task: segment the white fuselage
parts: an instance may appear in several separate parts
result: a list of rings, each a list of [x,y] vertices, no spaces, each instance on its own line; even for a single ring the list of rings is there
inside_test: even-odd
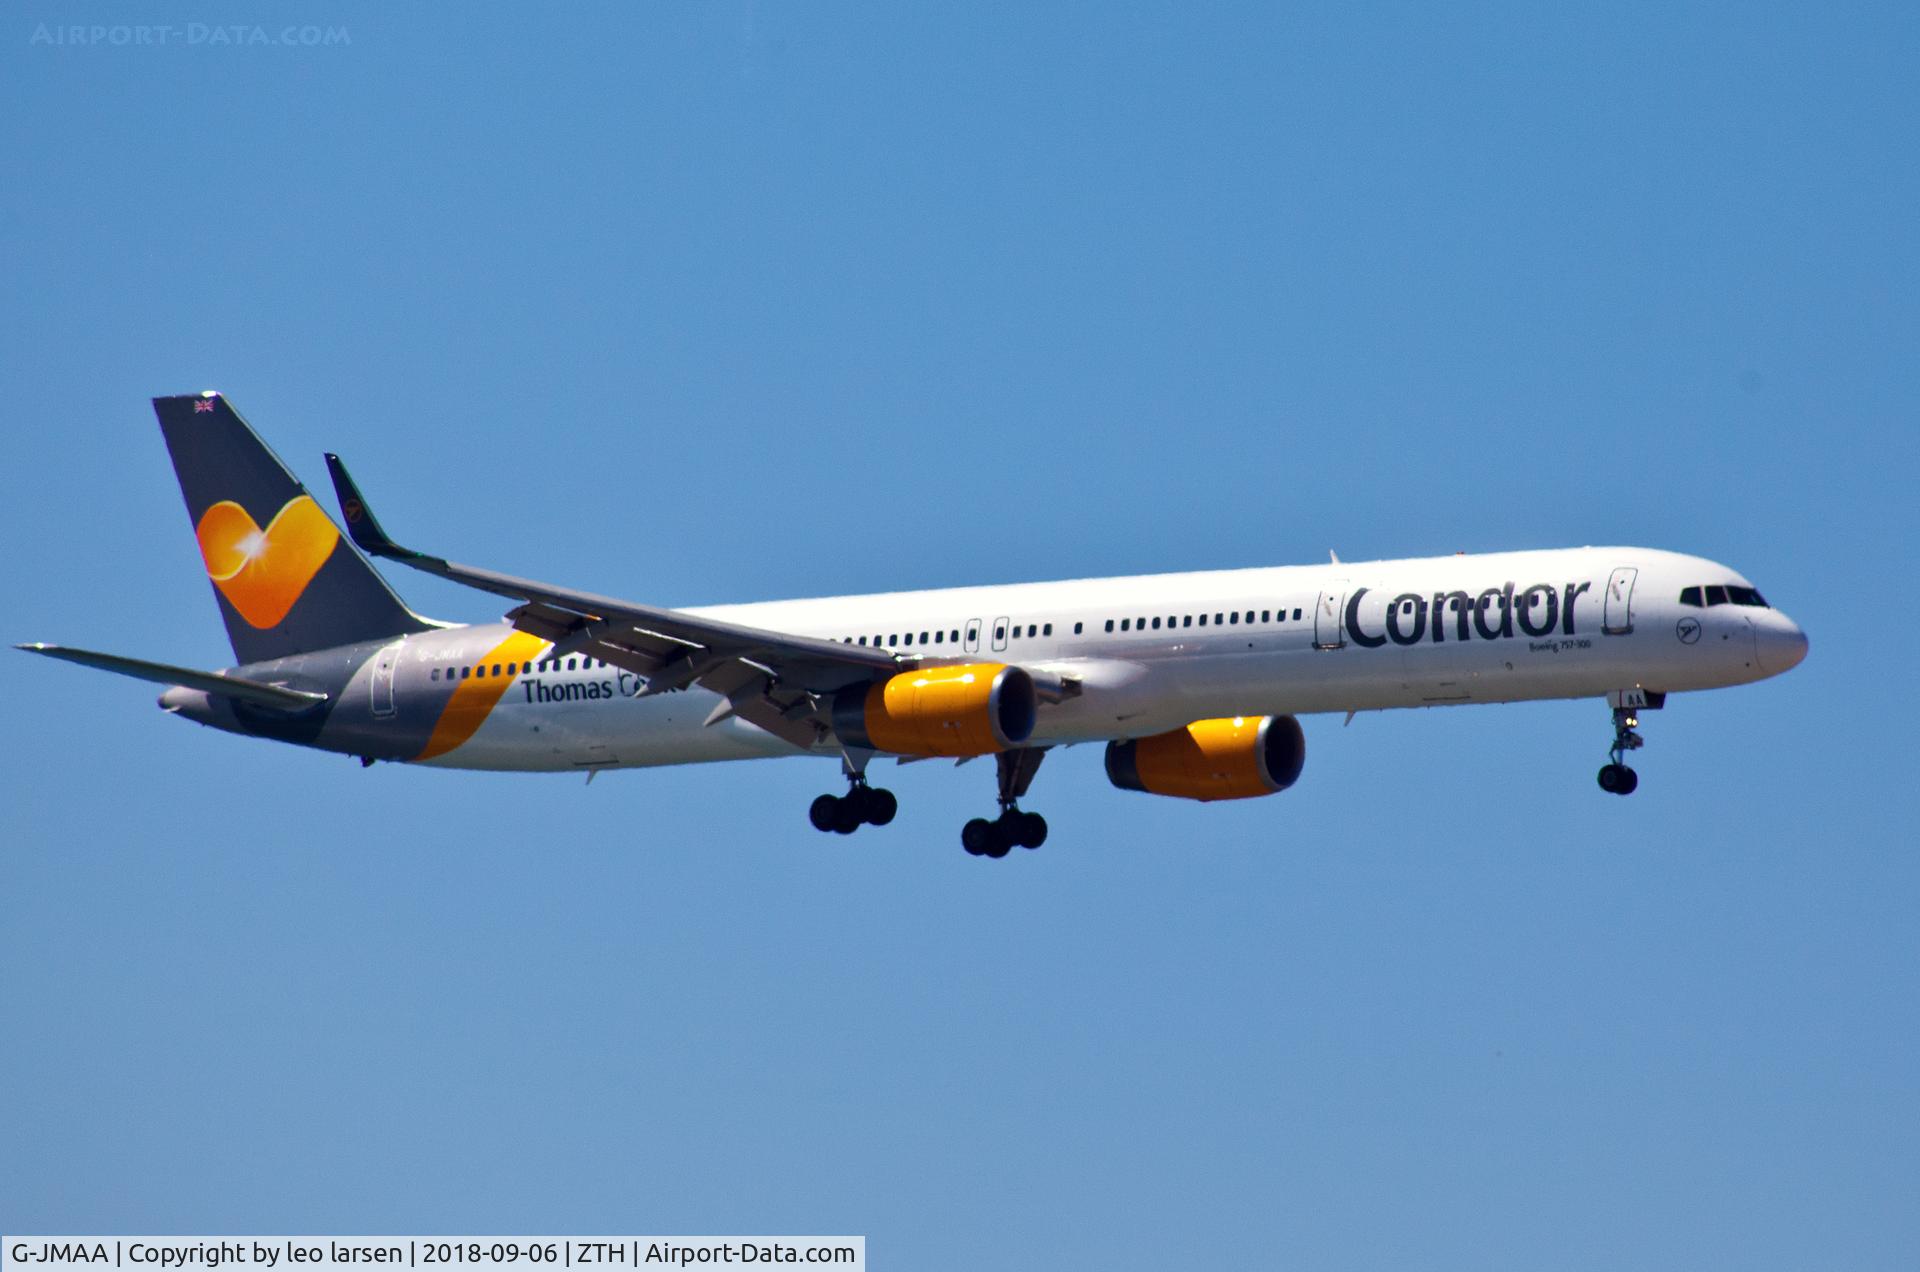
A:
[[[1642,548],[1584,548],[962,588],[709,607],[686,611],[764,629],[872,645],[928,660],[1011,663],[1078,681],[1079,694],[1041,707],[1031,746],[1146,736],[1202,719],[1600,696],[1619,690],[1684,691],[1740,684],[1784,671],[1804,656],[1806,638],[1783,613],[1757,604],[1684,605],[1683,588],[1749,586],[1732,570],[1701,558]],[[738,718],[705,724],[719,698],[700,689],[639,697],[640,677],[581,657],[548,659],[543,648],[532,672],[516,666],[483,723],[459,747],[423,762],[452,767],[549,770],[674,764],[802,753],[797,748]],[[425,690],[436,669],[484,663],[512,633],[503,623],[428,632],[409,637],[393,650],[391,687],[356,682],[348,694],[392,693],[386,718],[406,722],[411,689]]]

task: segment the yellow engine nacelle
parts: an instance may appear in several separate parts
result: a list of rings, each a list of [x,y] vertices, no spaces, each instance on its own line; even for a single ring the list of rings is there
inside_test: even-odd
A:
[[[1205,801],[1263,796],[1286,789],[1298,779],[1304,764],[1304,734],[1293,716],[1201,720],[1174,731],[1139,739],[1109,742],[1106,752],[1106,768],[1112,784],[1123,789]]]
[[[1037,696],[1031,676],[1018,667],[988,663],[928,667],[891,676],[887,681],[844,689],[833,699],[832,728],[844,745],[904,755],[959,758],[987,754],[1022,746],[1031,735],[1036,720]]]

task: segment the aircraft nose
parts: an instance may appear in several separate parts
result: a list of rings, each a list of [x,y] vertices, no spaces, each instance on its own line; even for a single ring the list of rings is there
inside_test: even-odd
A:
[[[1804,660],[1809,650],[1809,639],[1800,627],[1784,615],[1776,615],[1777,621],[1766,624],[1757,634],[1757,656],[1762,669],[1770,675],[1790,670]]]

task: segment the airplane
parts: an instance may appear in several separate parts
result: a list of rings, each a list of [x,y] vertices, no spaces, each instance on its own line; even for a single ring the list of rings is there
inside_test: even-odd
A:
[[[218,391],[152,400],[237,662],[224,670],[196,670],[43,643],[17,648],[163,685],[161,709],[215,729],[377,760],[463,769],[578,772],[799,755],[839,758],[847,793],[819,795],[808,810],[814,828],[842,835],[893,821],[898,799],[866,776],[873,759],[995,759],[999,816],[968,820],[960,838],[968,854],[998,859],[1046,841],[1046,819],[1019,806],[1051,747],[1103,743],[1109,781],[1123,790],[1201,801],[1262,797],[1291,788],[1304,770],[1302,715],[1546,699],[1605,698],[1614,736],[1597,784],[1614,795],[1633,793],[1641,712],[1661,708],[1670,694],[1746,684],[1789,671],[1807,655],[1807,635],[1733,569],[1696,556],[1640,547],[1586,547],[1309,565],[974,587],[673,609],[611,598],[460,564],[403,547],[388,535],[338,456],[325,455],[347,535]],[[368,557],[396,562],[512,601],[501,621],[461,626],[420,617],[401,601]]]

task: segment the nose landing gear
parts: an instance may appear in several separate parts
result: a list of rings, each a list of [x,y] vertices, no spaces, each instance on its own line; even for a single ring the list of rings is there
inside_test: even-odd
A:
[[[1026,793],[1044,757],[1045,748],[1029,747],[1001,753],[996,756],[998,775],[998,795],[1001,812],[995,820],[976,818],[966,823],[961,835],[963,848],[971,855],[1002,859],[1016,846],[1032,849],[1040,847],[1048,836],[1048,825],[1040,814],[1019,810],[1017,799]]]
[[[1609,694],[1614,730],[1614,740],[1609,752],[1609,763],[1598,770],[1597,781],[1602,791],[1623,796],[1635,792],[1638,784],[1637,772],[1623,762],[1626,754],[1644,746],[1644,740],[1637,731],[1639,725],[1638,712],[1642,709],[1658,709],[1664,705],[1665,694],[1644,690],[1617,691]]]

